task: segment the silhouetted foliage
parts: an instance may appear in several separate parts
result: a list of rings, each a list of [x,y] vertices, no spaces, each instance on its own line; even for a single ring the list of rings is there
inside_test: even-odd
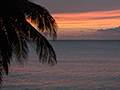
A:
[[[40,33],[41,32],[44,32],[50,33],[50,34],[55,40],[56,36],[57,25],[54,19],[50,14],[47,9],[27,0],[0,0],[0,81],[2,81],[2,75],[5,71],[6,74],[8,74],[8,65],[9,65],[13,55],[14,55],[19,63],[21,63],[27,58],[29,50],[28,47],[27,42],[28,44],[31,39],[35,44],[36,46],[36,51],[39,56],[39,58],[40,62],[45,63],[49,63],[47,64],[54,65],[56,62],[57,64],[55,52],[52,47],[45,37]],[[26,19],[32,20],[30,21],[35,24],[36,24],[39,30],[39,33]]]

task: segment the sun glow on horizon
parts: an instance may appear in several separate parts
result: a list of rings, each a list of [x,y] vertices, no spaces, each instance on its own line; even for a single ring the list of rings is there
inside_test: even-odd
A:
[[[120,26],[120,10],[113,10],[111,11],[98,11],[94,12],[78,13],[66,13],[56,14],[52,14],[53,18],[55,18],[56,21],[58,25],[57,36],[58,34],[58,39],[87,39],[83,36],[89,36],[95,34],[98,30],[102,29],[104,30],[113,28],[113,29]],[[38,27],[37,29],[37,24],[31,23],[28,19],[28,23],[29,22],[39,31]],[[91,39],[95,39],[94,37]],[[90,37],[86,38],[89,39],[89,38]]]

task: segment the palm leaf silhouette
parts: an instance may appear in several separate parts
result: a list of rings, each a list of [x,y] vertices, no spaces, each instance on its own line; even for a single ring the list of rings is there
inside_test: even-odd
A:
[[[16,59],[17,57],[18,62],[21,63],[22,61],[22,59],[26,59],[28,55],[28,50],[29,52],[28,47],[26,41],[24,38],[25,37],[22,33],[18,33],[18,38],[14,40],[12,48],[13,48],[13,54],[14,52]]]
[[[2,82],[2,74],[5,71],[6,74],[8,74],[8,68],[13,55],[14,55],[19,63],[21,63],[25,60],[27,59],[28,53],[29,51],[27,43],[31,40],[35,43],[36,47],[36,51],[39,56],[39,61],[43,63],[47,63],[48,64],[53,65],[56,63],[57,63],[55,52],[51,45],[50,44],[47,40],[40,32],[46,32],[50,34],[53,38],[54,40],[56,37],[57,25],[54,19],[50,14],[48,11],[48,10],[41,6],[27,0],[0,0],[0,79]],[[36,24],[39,29],[39,31],[38,31],[25,19],[29,19],[32,23]]]

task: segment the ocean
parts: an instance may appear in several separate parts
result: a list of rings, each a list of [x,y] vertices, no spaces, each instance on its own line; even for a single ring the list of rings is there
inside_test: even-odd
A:
[[[39,63],[38,57],[33,49],[31,47],[30,50],[29,57],[27,61],[22,65],[20,65],[14,61],[11,62],[9,73],[6,77],[6,75],[3,76],[3,80],[1,90],[120,90],[120,41],[118,40],[57,40],[55,41],[49,41],[55,50],[57,57],[57,59],[58,63],[54,66],[52,67],[48,65]]]

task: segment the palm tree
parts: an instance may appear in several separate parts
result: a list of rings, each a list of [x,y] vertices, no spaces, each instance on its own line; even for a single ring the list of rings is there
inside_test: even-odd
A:
[[[40,62],[45,63],[52,65],[54,65],[56,62],[57,64],[55,52],[50,44],[47,40],[40,32],[46,32],[50,34],[53,38],[54,40],[56,37],[57,25],[54,19],[50,14],[48,11],[48,10],[41,6],[27,0],[0,0],[0,81],[2,81],[2,75],[5,71],[6,74],[8,74],[8,67],[13,56],[14,55],[19,63],[22,63],[24,59],[25,60],[27,59],[28,53],[29,51],[27,43],[29,43],[31,40],[36,46],[36,51],[39,56],[39,58]],[[39,29],[39,31],[36,30],[27,20],[27,19],[31,20],[32,23],[36,24]]]

